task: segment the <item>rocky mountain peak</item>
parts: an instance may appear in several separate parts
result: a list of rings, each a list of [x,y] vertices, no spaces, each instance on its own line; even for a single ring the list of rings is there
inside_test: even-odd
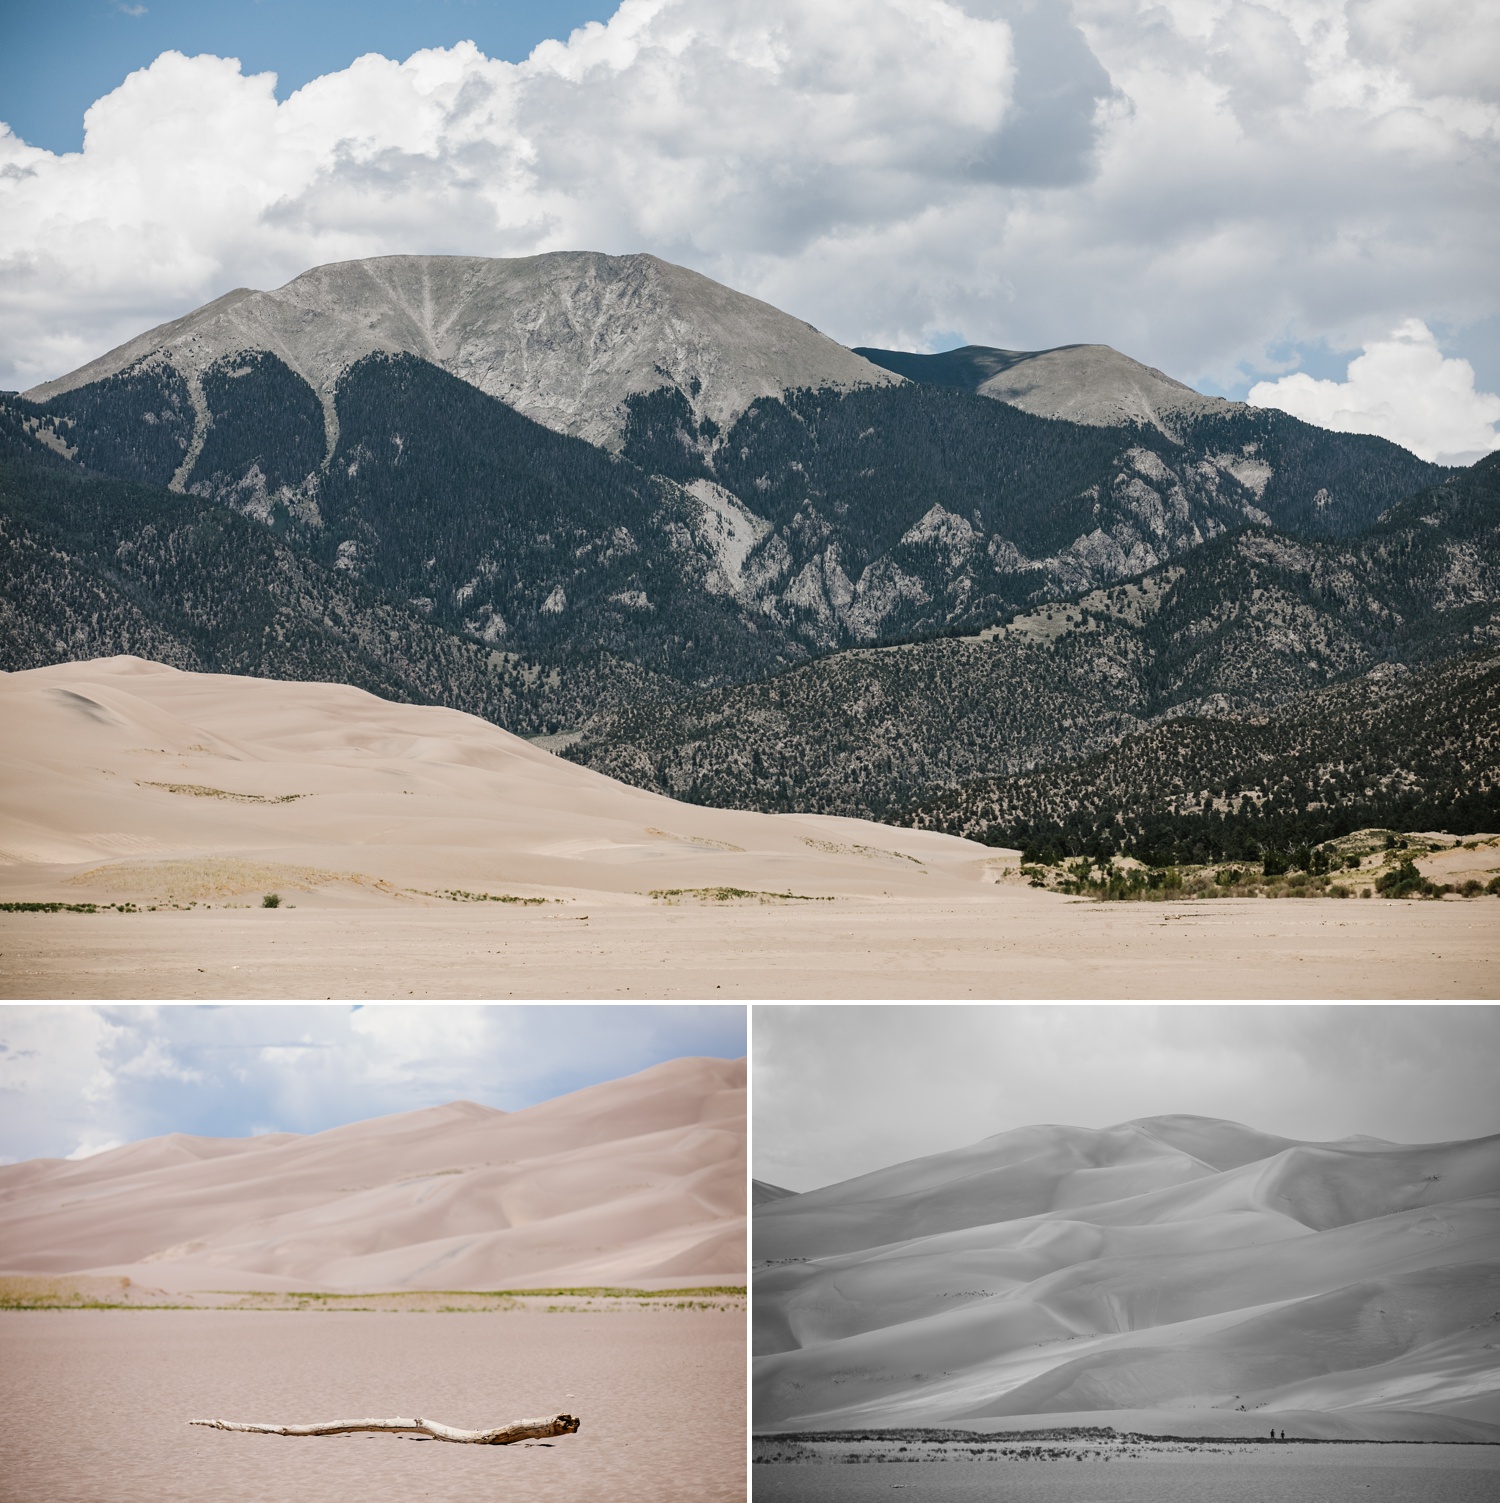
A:
[[[973,345],[933,355],[860,347],[855,350],[872,363],[919,382],[957,387],[1008,403],[1039,416],[1065,419],[1094,427],[1136,423],[1153,427],[1175,438],[1177,418],[1241,410],[1244,405],[1204,395],[1155,368],[1140,363],[1106,345],[1079,344],[1038,351],[1016,351]]]
[[[727,426],[755,400],[801,386],[842,388],[890,384],[900,379],[777,308],[648,254],[613,256],[590,252],[558,252],[520,258],[407,255],[334,263],[311,269],[273,292],[240,289],[137,338],[72,373],[34,388],[26,396],[40,402],[157,359],[179,370],[195,393],[203,372],[219,361],[253,351],[269,351],[306,380],[324,402],[331,450],[335,436],[333,394],[341,373],[368,354],[412,354],[441,368],[547,426],[613,449],[621,444],[627,397],[666,386],[680,389],[697,419]]]

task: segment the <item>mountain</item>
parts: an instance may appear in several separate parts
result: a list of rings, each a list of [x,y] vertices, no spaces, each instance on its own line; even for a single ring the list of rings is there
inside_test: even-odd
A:
[[[126,652],[196,669],[347,681],[402,701],[456,705],[520,733],[576,739],[573,755],[614,775],[698,801],[888,817],[976,779],[1007,779],[1105,750],[1167,717],[1254,714],[1391,664],[1420,666],[1493,644],[1496,548],[1490,471],[1446,471],[1375,437],[1324,432],[1285,414],[1207,398],[1101,345],[1022,353],[973,347],[935,357],[848,350],[773,308],[653,258],[562,253],[519,260],[402,256],[316,268],[274,293],[235,292],[23,397],[0,397],[0,524],[8,541],[0,603],[0,667],[14,669]]]
[[[1394,1421],[1412,1438],[1482,1431],[1500,1421],[1500,1373],[1493,1350],[1500,1297],[1500,1138],[1411,1146],[1364,1138],[1325,1144],[1286,1139],[1215,1119],[1167,1115],[1098,1130],[1036,1125],[754,1208],[755,1429],[777,1431],[973,1423],[1071,1416],[1071,1421],[1134,1429],[1170,1414],[1179,1433],[1202,1434],[1223,1415],[1245,1412],[1247,1433],[1260,1433],[1277,1415],[1334,1419],[1358,1431]]]
[[[1253,522],[1318,535],[1348,535],[1444,472],[1377,438],[1327,433],[1284,415],[1201,399],[1171,433],[1133,420],[1113,427],[1049,420],[953,387],[907,382],[766,305],[652,258],[569,253],[510,261],[408,256],[317,268],[275,293],[233,293],[9,404],[37,444],[92,472],[199,495],[273,527],[302,558],[368,579],[392,601],[460,637],[542,659],[565,674],[606,652],[686,689],[755,678],[831,649],[984,627],[1011,612],[1137,573]],[[1117,378],[1090,357],[1069,367],[1085,408]]]
[[[1389,663],[1350,683],[1304,693],[1267,712],[1232,717],[1203,714],[1169,719],[1088,758],[1002,779],[980,779],[939,793],[900,815],[900,822],[1023,850],[1036,859],[1124,854],[1154,866],[1260,859],[1266,851],[1293,852],[1367,828],[1473,834],[1500,830],[1500,652],[1493,650],[1450,658],[1415,672]]]
[[[755,299],[647,254],[614,257],[588,252],[558,252],[513,259],[448,256],[392,256],[318,266],[271,293],[240,288],[193,312],[149,331],[77,370],[25,393],[39,403],[125,376],[172,408],[185,466],[217,415],[204,379],[212,373],[236,380],[244,353],[269,353],[317,396],[326,428],[322,448],[331,455],[337,444],[336,390],[342,373],[372,354],[416,356],[559,432],[617,448],[628,397],[667,386],[683,394],[697,419],[727,426],[756,399],[794,388],[883,384],[896,379],[805,324]]]
[[[684,1058],[511,1113],[461,1101],[300,1136],[278,1133],[239,1141],[179,1135],[133,1143],[80,1161],[55,1160],[0,1166],[0,1242],[9,1272],[123,1274],[156,1287],[361,1290],[546,1287],[651,1281],[736,1283],[744,1269],[745,1062]]]
[[[936,793],[982,779],[1002,780],[1104,750],[1159,720],[1262,717],[1279,704],[1290,707],[1273,725],[1317,724],[1319,710],[1290,708],[1296,696],[1372,676],[1368,693],[1353,688],[1328,703],[1330,733],[1278,744],[1274,728],[1260,739],[1271,750],[1254,775],[1277,783],[1296,766],[1335,762],[1347,787],[1367,770],[1358,749],[1331,734],[1335,723],[1351,734],[1363,710],[1389,703],[1382,775],[1436,790],[1483,789],[1450,760],[1441,774],[1421,761],[1441,733],[1443,676],[1418,678],[1404,697],[1382,698],[1389,676],[1461,654],[1492,654],[1500,638],[1500,455],[1391,509],[1379,526],[1351,539],[1298,539],[1258,525],[1216,539],[1125,584],[1086,592],[1064,605],[1038,606],[971,637],[835,654],[756,683],[722,688],[674,703],[600,712],[567,754],[616,777],[709,804],[893,817],[920,800],[941,828],[950,802]],[[1235,764],[1226,747],[1191,765],[1198,791],[1232,786],[1248,764]],[[1485,746],[1497,713],[1483,671],[1476,670],[1471,730]],[[1132,812],[1145,812],[1171,779],[1165,770],[1140,789]],[[1073,789],[1100,768],[1055,778]],[[1431,713],[1439,718],[1420,737],[1413,723]],[[1318,799],[1317,787],[1301,787],[1302,804]],[[994,795],[976,789],[975,808]]]
[[[932,356],[856,346],[855,352],[874,364],[913,381],[956,387],[1014,405],[1034,414],[1098,426],[1152,426],[1170,436],[1177,436],[1181,419],[1207,414],[1227,415],[1246,412],[1245,405],[1207,396],[1104,345],[1069,345],[1041,351],[1014,351],[971,345]]]
[[[327,566],[295,550],[278,531],[216,501],[94,474],[49,450],[0,402],[0,667],[9,670],[130,653],[185,669],[348,683],[400,702],[450,705],[526,732],[543,733],[573,724],[614,696],[671,693],[678,687],[607,655],[573,664],[566,677],[535,661],[444,630],[420,611],[361,582],[354,570]]]

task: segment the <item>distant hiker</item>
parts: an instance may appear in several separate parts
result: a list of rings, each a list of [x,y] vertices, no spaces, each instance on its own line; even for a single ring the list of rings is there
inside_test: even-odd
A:
[[[1285,1440],[1285,1431],[1282,1429],[1280,1437],[1283,1440]]]
[[[1274,1427],[1273,1427],[1270,1433],[1270,1437],[1273,1441],[1276,1440],[1276,1431]]]

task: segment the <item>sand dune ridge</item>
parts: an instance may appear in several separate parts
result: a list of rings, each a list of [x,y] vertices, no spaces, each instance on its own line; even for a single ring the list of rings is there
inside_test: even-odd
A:
[[[1500,1139],[1407,1146],[1370,1139],[1302,1143],[1207,1119],[1172,1117],[1102,1128],[1032,1127],[804,1194],[764,1199],[754,1210],[757,1429],[848,1428],[1049,1414],[1167,1409],[1218,1416],[1295,1409],[1405,1415],[1403,1423],[1500,1423]]]
[[[744,1266],[744,1062],[684,1058],[510,1114],[464,1101],[344,1126],[306,1137],[282,1134],[244,1140],[198,1139],[178,1135],[132,1144],[77,1162],[54,1160],[0,1167],[0,1268],[26,1273],[120,1272],[163,1287],[367,1289],[487,1288],[663,1280],[740,1283]]]

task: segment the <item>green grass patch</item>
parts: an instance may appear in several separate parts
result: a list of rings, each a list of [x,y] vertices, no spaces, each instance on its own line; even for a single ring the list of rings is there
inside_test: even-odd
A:
[[[659,889],[650,891],[649,896],[655,899],[667,901],[684,898],[695,898],[708,902],[728,902],[738,900],[756,900],[763,903],[785,901],[834,901],[833,897],[798,894],[788,891],[778,893],[725,886],[682,889]]]

